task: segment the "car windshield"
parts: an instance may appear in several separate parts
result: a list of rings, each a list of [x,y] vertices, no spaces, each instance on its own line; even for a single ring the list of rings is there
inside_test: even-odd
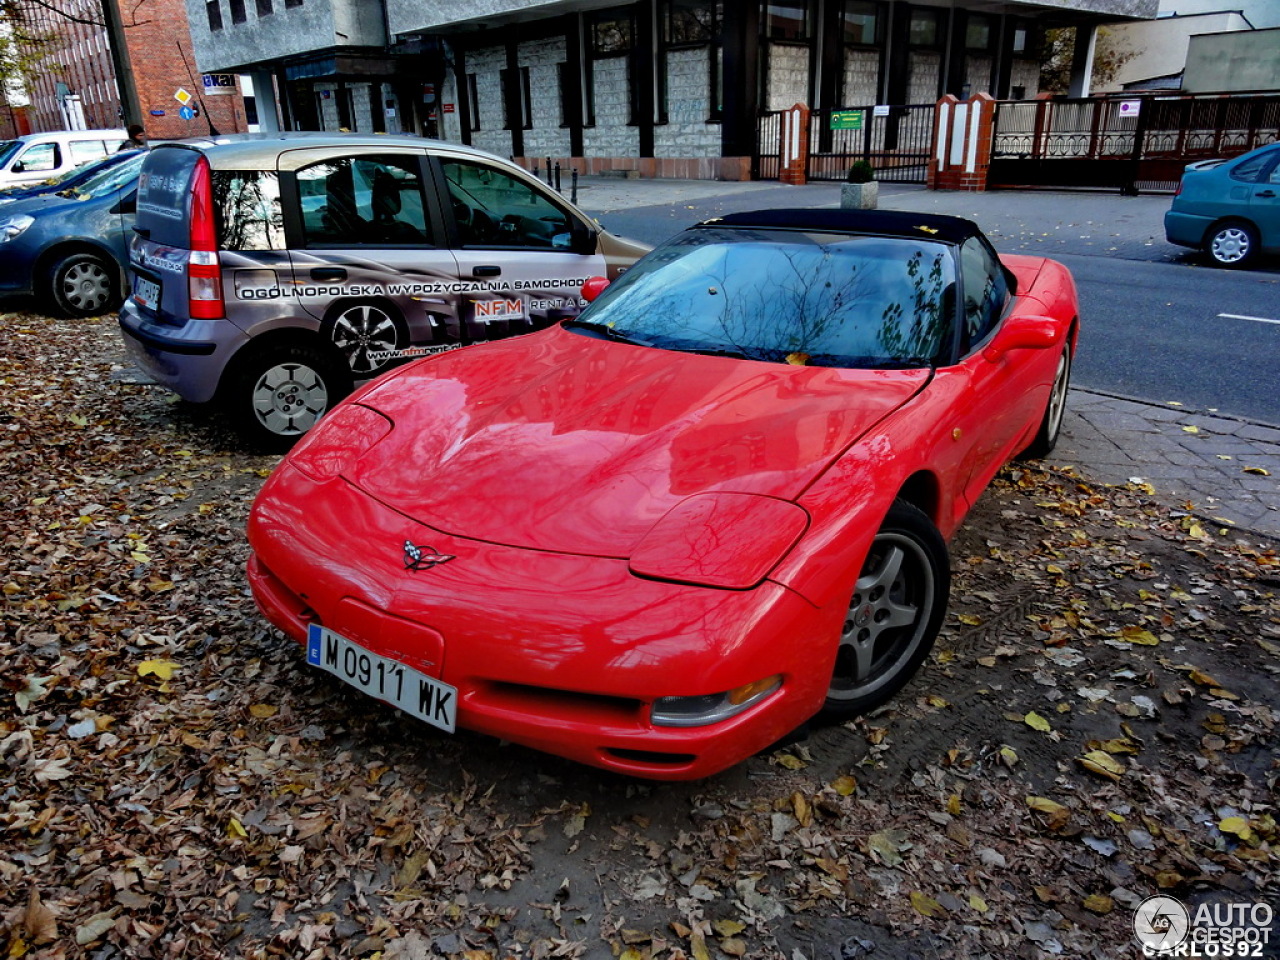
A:
[[[145,151],[139,151],[137,155],[116,165],[107,167],[77,186],[70,188],[66,191],[79,199],[90,199],[100,197],[117,190],[129,184],[138,177],[143,160],[146,155]]]
[[[15,155],[22,145],[22,141],[16,140],[0,142],[0,166],[5,165]]]
[[[710,227],[687,231],[655,250],[610,287],[571,326],[598,330],[606,336],[661,348],[805,365],[873,369],[931,366],[951,348],[954,306],[954,268],[947,245],[911,239],[780,230]]]

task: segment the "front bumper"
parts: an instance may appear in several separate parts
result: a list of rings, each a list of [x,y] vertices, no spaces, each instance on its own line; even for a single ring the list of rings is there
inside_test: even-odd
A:
[[[224,371],[234,355],[250,338],[229,319],[191,320],[178,326],[153,322],[129,300],[119,311],[119,321],[126,349],[132,361],[151,378],[191,402],[204,403],[214,399]]]
[[[268,480],[250,518],[249,583],[266,618],[301,644],[309,623],[319,623],[382,655],[408,664],[458,689],[458,726],[625,774],[660,779],[694,779],[726,769],[789,734],[821,708],[833,663],[841,610],[821,611],[796,593],[770,581],[750,591],[717,590],[636,578],[623,560],[554,554],[451,537],[413,521],[338,480],[316,483],[286,463]],[[715,694],[776,674],[784,677],[780,689],[743,712],[717,724],[679,728],[652,725],[650,707],[658,697]],[[455,557],[427,570],[407,571],[402,558],[405,540]]]

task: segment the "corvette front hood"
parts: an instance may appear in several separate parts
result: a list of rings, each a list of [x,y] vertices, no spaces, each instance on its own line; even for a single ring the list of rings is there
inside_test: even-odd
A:
[[[673,505],[694,494],[723,491],[792,500],[841,452],[928,382],[929,371],[862,371],[804,367],[685,354],[597,340],[554,327],[543,333],[494,343],[416,364],[386,378],[357,401],[386,415],[395,425],[391,433],[345,474],[360,488],[395,509],[446,533],[500,543],[566,553],[623,557]]]

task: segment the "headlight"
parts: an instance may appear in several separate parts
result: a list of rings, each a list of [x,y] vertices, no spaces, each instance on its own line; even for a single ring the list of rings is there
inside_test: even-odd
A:
[[[629,569],[638,576],[729,589],[748,589],[758,586],[798,541],[808,527],[809,517],[805,510],[791,502],[753,494],[713,493],[692,496],[675,505],[642,539],[630,556]]]
[[[369,408],[355,404],[346,404],[333,411],[308,432],[287,458],[287,462],[311,478],[320,481],[332,479],[342,474],[392,430],[392,423],[384,416]]]
[[[781,686],[782,678],[778,674],[719,694],[685,697],[665,697],[655,701],[651,713],[651,721],[655,726],[688,727],[708,725],[727,719],[745,710],[764,699]]]
[[[25,214],[17,214],[0,220],[0,242],[6,242],[18,236],[30,227],[35,221],[33,217]]]

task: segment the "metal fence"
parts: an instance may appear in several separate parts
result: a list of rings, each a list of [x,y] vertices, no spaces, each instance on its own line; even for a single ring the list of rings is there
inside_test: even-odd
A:
[[[995,108],[992,160],[988,182],[990,187],[1011,186],[1117,187],[1127,192],[1175,190],[1184,165],[1199,159],[1233,156],[1280,139],[1280,95],[1131,95],[1069,100],[1001,101]]]
[[[809,153],[806,173],[808,180],[844,180],[851,164],[860,158],[871,163],[878,181],[925,183],[932,145],[934,104],[879,107],[869,106],[841,108],[837,111],[812,110],[809,123]],[[758,119],[757,151],[752,174],[759,180],[778,179],[780,172],[780,112],[768,112]],[[857,125],[839,129],[831,129],[831,113],[842,113],[843,122]]]

